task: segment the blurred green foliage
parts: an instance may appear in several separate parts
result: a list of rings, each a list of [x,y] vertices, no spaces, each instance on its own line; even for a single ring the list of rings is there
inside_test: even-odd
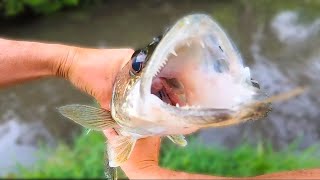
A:
[[[190,172],[216,175],[231,176],[252,176],[267,173],[288,170],[307,168],[319,167],[320,162],[319,154],[317,154],[318,146],[311,147],[301,152],[296,152],[296,143],[286,149],[279,151],[274,151],[271,145],[263,145],[253,146],[245,144],[231,150],[220,147],[207,147],[198,142],[196,138],[191,138],[187,147],[178,147],[166,139],[162,145],[161,152],[161,158],[160,162],[163,167]],[[63,143],[58,146],[57,149],[51,150],[47,148],[42,148],[42,152],[47,151],[51,152],[50,157],[40,156],[41,160],[30,169],[20,166],[17,173],[6,176],[12,178],[65,178],[69,177],[76,178],[102,178],[104,169],[104,161],[103,157],[105,149],[105,140],[101,133],[95,132],[90,132],[87,136],[85,132],[75,139],[74,145],[69,146]],[[120,177],[125,178],[124,174],[120,170]]]
[[[49,14],[60,10],[64,8],[73,7],[85,4],[89,4],[90,0],[0,0],[0,11],[2,16],[7,17],[12,17],[16,16],[21,15],[27,12],[37,14]],[[91,0],[92,3],[93,2],[98,0]]]
[[[89,4],[106,1],[104,0],[0,0],[0,17],[15,17],[20,15],[24,15],[26,12],[29,13],[44,15],[59,11],[65,8],[79,7],[80,6],[87,7]],[[318,0],[282,0],[283,1],[275,0],[234,0],[228,1],[220,0],[216,0],[214,5],[219,5],[220,2],[225,3],[231,3],[229,2],[238,3],[237,7],[241,7],[243,9],[254,9],[260,12],[260,14],[267,14],[264,12],[270,12],[279,10],[290,9],[306,9],[307,11],[303,13],[317,13],[320,6],[320,1]],[[108,1],[108,3],[112,3],[112,1]]]
[[[297,151],[298,143],[293,143],[287,148],[280,151],[275,151],[271,144],[265,144],[260,143],[256,147],[248,144],[243,144],[233,149],[226,149],[222,147],[205,147],[194,140],[184,149],[175,147],[170,144],[165,144],[162,148],[167,150],[162,155],[161,163],[162,165],[171,169],[179,170],[196,173],[217,175],[224,176],[229,176],[242,177],[259,175],[267,173],[289,170],[302,169],[320,167],[320,162],[319,145],[315,145],[301,152]]]

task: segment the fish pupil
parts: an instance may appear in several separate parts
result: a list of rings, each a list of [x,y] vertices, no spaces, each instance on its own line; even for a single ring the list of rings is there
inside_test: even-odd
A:
[[[143,51],[137,51],[139,52],[135,52],[132,58],[132,72],[135,74],[139,73],[142,70],[144,62],[145,62],[146,57],[146,53]]]
[[[136,59],[137,58],[135,58],[132,63],[132,69],[137,73],[141,71],[142,67],[142,62],[137,62]]]

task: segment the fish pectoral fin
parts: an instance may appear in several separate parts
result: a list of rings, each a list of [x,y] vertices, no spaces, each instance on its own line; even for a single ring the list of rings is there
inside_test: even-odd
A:
[[[187,142],[184,136],[182,135],[168,135],[167,137],[174,143],[180,146],[186,146],[187,144]]]
[[[107,147],[109,162],[109,166],[112,167],[117,167],[119,166],[127,160],[128,160],[136,142],[136,139],[130,136],[119,136],[114,138],[109,141]]]
[[[68,105],[57,108],[60,113],[64,116],[85,127],[91,129],[100,131],[108,128],[112,128],[117,126],[117,124],[113,119],[110,112],[104,109],[90,106],[74,104],[72,105]]]

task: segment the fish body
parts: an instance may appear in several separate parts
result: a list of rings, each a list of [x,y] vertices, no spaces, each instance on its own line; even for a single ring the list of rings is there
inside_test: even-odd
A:
[[[270,110],[270,102],[265,94],[259,87],[259,83],[251,78],[250,69],[244,65],[242,57],[232,41],[221,27],[210,16],[203,14],[192,14],[181,18],[168,30],[161,36],[154,38],[152,42],[143,48],[136,50],[131,59],[118,74],[115,81],[111,105],[111,112],[99,108],[82,105],[69,105],[58,108],[60,112],[65,116],[87,128],[97,130],[101,130],[113,127],[119,135],[108,147],[109,167],[117,167],[128,159],[136,141],[141,138],[152,136],[166,136],[175,143],[182,146],[187,144],[183,135],[188,134],[202,128],[228,126],[247,121],[265,117]]]

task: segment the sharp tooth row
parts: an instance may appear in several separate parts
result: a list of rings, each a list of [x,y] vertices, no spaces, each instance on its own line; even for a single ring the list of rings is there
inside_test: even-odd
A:
[[[163,63],[160,65],[160,69],[164,67],[166,64],[167,60],[165,59]]]
[[[205,43],[201,40],[199,42],[202,48],[205,48],[206,47]],[[187,40],[186,44],[189,48],[191,45],[192,44],[188,41]]]
[[[199,109],[202,107],[199,105],[193,105],[189,106],[187,103],[186,105],[181,107],[184,109]],[[179,104],[176,104],[176,107],[180,107]]]
[[[160,66],[159,67],[159,68],[154,76],[158,75],[162,69],[166,64],[168,60],[167,56],[165,59],[164,57],[164,60]]]
[[[159,74],[161,69],[158,69],[155,75],[158,75]]]
[[[158,75],[163,67],[165,66],[168,60],[167,56],[165,59],[164,57],[164,60],[160,66],[159,67],[159,68],[154,76]],[[173,56],[178,56],[174,49],[172,49],[171,52],[171,54],[175,55]]]
[[[191,107],[187,104],[181,107],[184,109],[189,109]]]

